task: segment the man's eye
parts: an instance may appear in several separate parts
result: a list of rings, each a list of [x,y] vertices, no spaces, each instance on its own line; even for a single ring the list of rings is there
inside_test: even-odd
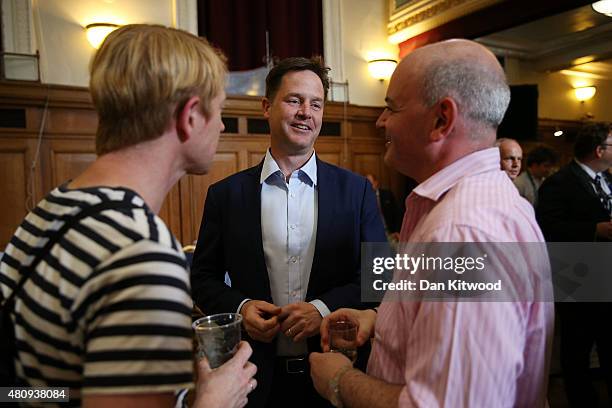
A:
[[[320,110],[322,107],[322,105],[318,103],[314,103],[313,105],[312,103],[312,108],[316,110]]]
[[[286,101],[289,103],[292,104],[299,104],[299,100],[295,99],[290,99]]]

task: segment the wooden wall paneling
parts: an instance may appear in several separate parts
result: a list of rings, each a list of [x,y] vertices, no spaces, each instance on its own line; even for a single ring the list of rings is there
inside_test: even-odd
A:
[[[209,172],[207,175],[187,175],[180,180],[181,211],[182,215],[182,242],[185,246],[197,240],[198,235],[208,188],[212,184],[236,172],[240,169],[239,152],[237,151],[225,150],[220,142],[219,148],[213,159],[213,163]]]
[[[45,119],[45,134],[53,134],[61,137],[66,136],[73,136],[78,138],[95,139],[95,135],[98,121],[97,114],[94,110],[90,109],[60,108],[50,108]]]
[[[179,183],[176,183],[168,193],[160,210],[158,216],[163,220],[180,242],[184,245],[182,235],[182,230],[181,226],[182,224],[180,188]]]
[[[47,141],[49,157],[48,166],[45,170],[49,171],[48,185],[45,186],[48,191],[74,178],[84,171],[96,159],[95,148],[95,143],[92,139],[86,140],[59,139]]]
[[[4,250],[10,239],[27,213],[41,198],[41,183],[39,170],[35,170],[34,174],[29,174],[36,146],[35,141],[22,138],[9,139],[2,137],[0,141],[0,182],[3,198],[0,202],[0,251]]]
[[[378,153],[365,153],[353,153],[353,171],[364,176],[369,173],[375,175],[379,180],[382,185],[385,180],[386,182],[386,175],[383,170],[382,156]]]
[[[248,163],[247,168],[256,166],[257,165],[264,159],[267,149],[265,148],[263,149],[252,149],[254,150],[249,149],[247,152],[248,158]]]
[[[0,239],[8,239],[25,213],[25,199],[29,167],[35,151],[38,134],[44,112],[44,106],[48,105],[40,155],[40,161],[33,178],[35,190],[34,202],[38,202],[42,196],[54,187],[74,177],[95,159],[94,144],[97,119],[88,90],[83,88],[43,84],[17,84],[0,82],[0,108],[23,109],[26,115],[25,125],[18,129],[0,128],[0,169],[3,173],[0,179],[6,187],[7,194],[24,205],[10,205],[14,212],[4,210],[9,204],[1,204],[3,225],[12,225],[6,230],[0,230]],[[257,164],[261,161],[269,144],[269,135],[260,133],[248,134],[248,119],[263,119],[261,111],[261,98],[244,96],[229,96],[226,102],[224,116],[237,119],[237,133],[223,134],[210,173],[205,176],[185,176],[170,192],[159,214],[183,243],[188,244],[197,238],[205,197],[209,185],[238,171]],[[328,102],[325,110],[324,121],[340,123],[341,136],[321,136],[316,145],[317,154],[324,160],[351,169],[355,166],[352,155],[356,154],[356,170],[363,171],[363,167],[371,168],[375,156],[383,151],[384,140],[376,133],[375,122],[382,109]],[[21,179],[16,185],[10,186],[11,181],[6,179]]]
[[[343,152],[344,142],[341,138],[335,137],[319,137],[316,142],[315,149],[317,156],[322,160],[340,167],[350,168],[345,159]]]

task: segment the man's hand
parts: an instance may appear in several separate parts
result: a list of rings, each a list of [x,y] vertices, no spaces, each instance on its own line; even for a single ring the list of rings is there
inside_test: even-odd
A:
[[[321,338],[321,346],[324,352],[330,351],[329,342],[329,323],[333,321],[345,320],[350,321],[356,324],[358,329],[357,336],[357,345],[360,346],[370,339],[374,334],[374,329],[377,313],[372,310],[360,310],[343,308],[335,311],[324,318],[320,328]]]
[[[253,377],[257,370],[256,366],[248,361],[252,353],[252,349],[247,342],[243,341],[239,345],[238,350],[232,358],[221,366],[216,369],[211,369],[206,358],[203,359],[198,362],[198,380],[196,386],[196,399],[193,406],[196,408],[240,408],[245,406],[248,401],[247,395],[257,387],[257,381]]]
[[[608,240],[612,240],[612,221],[606,221],[608,222],[603,222],[597,223],[596,228],[596,236],[599,238],[607,239]]]
[[[263,342],[269,343],[274,339],[280,328],[278,315],[281,313],[281,308],[273,304],[264,301],[256,300],[250,300],[243,305],[240,312],[243,317],[243,325],[248,334],[252,339]]]
[[[352,367],[352,363],[347,357],[340,353],[318,353],[314,352],[309,354],[309,359],[311,370],[311,377],[315,388],[320,395],[329,401],[332,395],[332,391],[329,386],[330,381],[336,374],[341,369],[346,366]]]
[[[281,323],[280,329],[284,334],[295,342],[311,337],[319,333],[322,317],[317,308],[312,304],[305,302],[298,302],[284,306],[278,318]]]

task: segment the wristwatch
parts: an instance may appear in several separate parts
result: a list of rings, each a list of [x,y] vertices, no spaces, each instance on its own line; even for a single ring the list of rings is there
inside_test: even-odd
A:
[[[329,386],[332,393],[331,392],[330,402],[334,407],[339,408],[343,407],[342,401],[340,393],[340,381],[344,374],[353,368],[352,366],[345,366],[340,369],[337,372],[334,376],[329,382]]]

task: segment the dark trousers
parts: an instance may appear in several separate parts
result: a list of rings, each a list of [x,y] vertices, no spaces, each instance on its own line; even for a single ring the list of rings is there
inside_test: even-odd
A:
[[[328,408],[333,406],[326,400],[319,396],[313,385],[310,375],[310,369],[307,356],[302,361],[290,360],[280,357],[276,357],[273,382],[271,392],[265,408]]]
[[[567,396],[571,407],[598,407],[598,395],[591,381],[590,354],[592,347],[596,345],[602,374],[607,385],[609,399],[612,401],[612,378],[611,374],[612,366],[612,303],[560,303],[556,305],[560,320],[561,354],[561,364]]]

